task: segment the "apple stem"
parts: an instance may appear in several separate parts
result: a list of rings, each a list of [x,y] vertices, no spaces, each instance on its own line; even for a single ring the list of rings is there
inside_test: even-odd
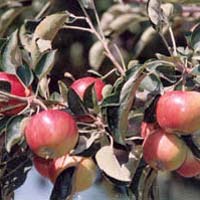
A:
[[[46,106],[41,100],[37,99],[35,95],[26,97],[22,97],[14,95],[11,94],[6,92],[0,91],[0,95],[10,98],[10,99],[14,99],[18,100],[22,102],[26,102],[28,105],[33,104],[39,105],[39,106],[45,110],[47,110],[47,107]]]

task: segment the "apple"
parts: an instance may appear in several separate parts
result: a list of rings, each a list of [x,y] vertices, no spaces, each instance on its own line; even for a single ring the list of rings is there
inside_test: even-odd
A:
[[[31,117],[27,122],[25,129],[25,135],[26,141],[31,150],[37,155],[46,159],[55,158],[62,156],[70,152],[75,146],[77,142],[78,138],[78,129],[75,121],[72,116],[68,113],[63,111],[57,110],[45,110]]]
[[[44,177],[50,178],[49,177],[49,170],[51,165],[53,161],[52,159],[45,159],[35,155],[33,158],[33,164],[38,173]]]
[[[153,168],[157,170],[165,171],[170,171],[178,169],[183,163],[186,158],[188,148],[184,142],[177,136],[173,134],[166,133],[163,129],[158,129],[147,137],[144,141],[143,146],[143,152],[144,160]]]
[[[191,91],[170,91],[172,92],[167,92],[162,96],[158,99],[156,110],[156,114],[157,120],[160,126],[168,132],[177,132],[180,134],[184,135],[191,134],[199,129],[200,129],[200,94],[199,92]]]
[[[86,89],[92,84],[94,83],[94,87],[96,94],[98,102],[99,101],[101,101],[103,97],[102,94],[103,86],[104,88],[105,84],[101,79],[92,77],[83,77],[85,78],[76,79],[78,80],[74,81],[70,87],[78,94],[81,99],[83,99]]]
[[[30,90],[27,89],[19,80],[16,75],[7,73],[8,72],[0,72],[0,82],[5,82],[9,83],[10,87],[10,89],[9,93],[20,97],[27,97],[29,94],[30,96]],[[15,99],[10,99],[7,101],[0,102],[0,114],[8,116],[10,116],[14,115],[18,113],[24,109],[26,105],[26,103]]]
[[[51,179],[52,183],[55,183],[56,179],[60,174],[64,170],[75,165],[76,169],[73,176],[73,188],[75,192],[79,192],[88,189],[93,184],[96,178],[96,166],[92,159],[90,158],[86,158],[78,156],[74,156],[66,155],[59,158],[55,159],[54,159],[53,163],[50,168],[49,173],[50,181]]]
[[[157,122],[151,123],[143,121],[141,124],[141,131],[140,133],[142,138],[144,139],[148,137],[148,135],[149,135],[159,128],[159,124],[158,126]]]
[[[199,175],[200,175],[200,160],[196,157],[194,155],[190,149],[187,154],[186,158],[184,162],[176,171],[178,174],[184,177],[193,177]]]

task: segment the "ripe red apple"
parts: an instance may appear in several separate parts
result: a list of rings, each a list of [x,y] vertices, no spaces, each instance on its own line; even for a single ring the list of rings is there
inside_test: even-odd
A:
[[[30,90],[29,90],[25,87],[24,86],[15,75],[7,73],[8,72],[0,72],[0,81],[6,82],[10,84],[10,89],[9,93],[20,97],[25,97],[29,95],[30,95]],[[14,115],[18,113],[24,109],[26,105],[26,103],[15,99],[8,99],[10,100],[0,103],[0,114],[2,114],[8,116]]]
[[[54,159],[53,163],[50,168],[49,173],[50,180],[54,183],[55,183],[56,179],[59,175],[64,170],[70,167],[75,166],[76,166],[76,169],[73,176],[73,185],[75,192],[79,192],[87,189],[94,183],[96,176],[96,166],[95,164],[91,158],[87,158],[76,156],[72,156],[66,155],[59,158],[55,159]]]
[[[103,97],[102,96],[102,90],[105,85],[105,84],[101,79],[92,77],[86,77],[78,79],[72,83],[71,88],[75,90],[75,91],[79,96],[82,100],[83,99],[86,89],[92,84],[94,83],[94,87],[96,94],[98,102],[99,101],[101,101]]]
[[[38,173],[44,177],[50,178],[49,177],[49,170],[51,165],[53,161],[52,159],[46,159],[39,157],[35,155],[33,159],[33,164],[35,168],[38,172]]]
[[[159,99],[157,105],[156,112],[157,120],[160,126],[168,132],[176,132],[176,131],[181,134],[190,134],[200,129],[200,94],[199,92],[191,91],[173,91],[165,93],[163,96],[162,95]]]
[[[159,127],[159,126],[156,122],[152,123],[150,123],[143,121],[141,124],[141,133],[140,133],[142,138],[144,139],[148,137],[148,135],[152,133],[158,129]]]
[[[64,155],[70,151],[74,148],[77,142],[78,138],[78,131],[76,123],[72,116],[68,113],[63,111],[57,110],[47,110],[39,113],[31,117],[27,124],[25,128],[25,135],[27,143],[32,151],[37,155],[44,158],[54,158],[59,157]]]
[[[183,163],[186,157],[188,148],[184,142],[177,136],[173,134],[166,133],[164,130],[160,129],[151,134],[144,140],[143,149],[143,155],[145,160],[151,167],[155,169],[165,171],[163,170],[171,171],[179,168]]]
[[[181,166],[181,167],[176,170],[176,172],[180,175],[184,177],[193,177],[199,175],[200,175],[200,160],[194,156],[192,152],[191,151],[190,149],[187,154],[186,158],[184,162]]]

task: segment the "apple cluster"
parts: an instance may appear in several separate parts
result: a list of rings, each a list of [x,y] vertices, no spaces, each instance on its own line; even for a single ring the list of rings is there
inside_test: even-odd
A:
[[[78,141],[79,136],[77,124],[73,116],[69,113],[65,111],[50,109],[38,113],[32,116],[28,121],[25,128],[25,135],[26,141],[30,149],[34,152],[35,156],[33,160],[34,165],[37,170],[41,175],[50,179],[52,183],[56,182],[57,178],[62,172],[70,167],[74,167],[76,168],[72,178],[73,192],[79,192],[89,188],[94,182],[96,175],[96,166],[92,159],[92,158],[83,157],[79,156],[71,156],[70,153],[75,147]],[[93,83],[96,94],[97,100],[101,101],[102,97],[101,93],[104,86],[104,84],[100,79],[91,77],[87,77],[76,80],[71,86],[71,87],[77,94],[82,100],[86,89]]]
[[[143,121],[141,125],[141,135],[144,140],[143,145],[143,155],[146,162],[153,168],[157,170],[165,171],[171,171],[175,170],[179,174],[184,177],[192,177],[196,176],[200,174],[200,160],[195,156],[187,145],[182,139],[181,136],[190,135],[195,134],[200,128],[200,93],[195,91],[171,91],[167,92],[158,99],[155,112],[156,116],[156,122],[150,123]]]
[[[96,166],[92,158],[88,157],[75,156],[71,156],[70,153],[76,146],[79,136],[77,124],[73,116],[68,112],[56,109],[48,109],[46,110],[40,111],[28,118],[24,129],[24,133],[27,145],[33,153],[33,163],[38,172],[43,176],[49,179],[54,184],[57,178],[62,172],[70,167],[75,167],[75,171],[72,178],[72,189],[75,193],[89,188],[93,184],[96,177]],[[29,97],[31,94],[31,89],[28,89],[17,76],[6,72],[0,72],[0,79],[3,91],[10,95],[8,99],[0,102],[0,115],[10,116],[18,114],[23,111],[27,105],[27,99],[23,101],[23,98]],[[72,83],[71,87],[82,100],[86,90],[90,85],[94,84],[94,89],[98,101],[102,101],[102,90],[105,85],[101,79],[92,77],[85,77],[77,80]]]

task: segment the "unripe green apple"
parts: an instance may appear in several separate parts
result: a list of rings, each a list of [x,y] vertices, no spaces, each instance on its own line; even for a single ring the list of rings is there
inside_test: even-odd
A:
[[[186,158],[184,162],[176,171],[178,174],[184,177],[193,177],[199,175],[200,175],[200,161],[199,159],[195,157],[191,151],[190,149],[187,154]]]
[[[191,91],[173,91],[165,93],[163,96],[162,95],[159,99],[157,103],[156,114],[157,120],[160,126],[168,132],[178,132],[178,133],[183,135],[190,134],[200,129],[200,94],[199,92]]]
[[[144,160],[153,168],[157,170],[167,171],[171,171],[179,168],[183,163],[186,157],[188,148],[184,142],[177,136],[173,134],[166,133],[164,130],[160,129],[161,130],[157,130],[148,136],[144,141],[143,148],[143,152]]]
[[[75,146],[77,142],[78,138],[78,129],[75,121],[72,116],[68,113],[63,111],[57,110],[46,110],[34,115],[29,119],[25,128],[25,135],[26,141],[31,150],[37,155],[44,158],[56,158],[64,155],[70,152]]]
[[[64,170],[75,165],[76,169],[73,176],[73,181],[74,185],[73,185],[75,192],[79,192],[88,189],[94,183],[96,176],[96,166],[92,159],[91,158],[87,158],[76,156],[72,156],[66,155],[59,158],[55,159],[54,160],[49,171],[50,179],[54,184],[56,180],[56,179],[59,175]]]
[[[82,100],[83,99],[86,89],[92,84],[94,84],[94,88],[96,93],[97,99],[99,101],[101,101],[103,97],[102,94],[103,86],[104,88],[105,84],[101,79],[92,77],[83,77],[85,78],[76,79],[78,80],[74,81],[70,87],[75,90],[75,91],[79,96]]]
[[[0,72],[0,81],[9,83],[10,87],[10,89],[9,93],[12,95],[18,96],[21,97],[26,97],[30,95],[30,90],[25,87],[24,86],[14,74],[10,74],[6,72]],[[0,102],[0,114],[6,115],[7,116],[11,116],[16,114],[23,110],[26,107],[27,103],[20,101],[16,99],[10,99],[7,101]]]

